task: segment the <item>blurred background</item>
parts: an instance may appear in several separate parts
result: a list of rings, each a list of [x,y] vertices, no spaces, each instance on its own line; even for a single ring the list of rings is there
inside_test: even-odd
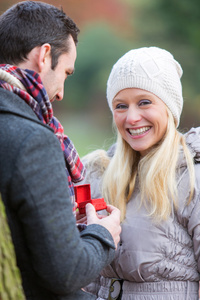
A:
[[[54,113],[64,126],[65,132],[73,141],[81,157],[82,156],[98,147],[106,149],[113,143],[115,137],[112,128],[112,116],[106,101],[106,84],[111,68],[118,58],[131,49],[146,46],[157,46],[170,51],[182,66],[184,72],[182,77],[184,104],[182,118],[179,129],[184,132],[193,126],[199,126],[200,116],[200,0],[183,0],[179,1],[169,0],[64,0],[45,1],[58,7],[62,6],[64,11],[72,18],[81,30],[77,51],[78,55],[75,67],[76,71],[72,77],[67,79],[65,86],[65,96],[62,102],[54,103]],[[18,1],[10,0],[0,0],[0,13]]]

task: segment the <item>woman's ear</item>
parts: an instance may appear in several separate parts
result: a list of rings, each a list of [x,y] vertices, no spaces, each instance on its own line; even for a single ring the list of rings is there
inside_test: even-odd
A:
[[[37,73],[40,73],[47,67],[51,66],[51,45],[47,43],[43,44],[39,49],[38,62],[38,68],[39,72]]]

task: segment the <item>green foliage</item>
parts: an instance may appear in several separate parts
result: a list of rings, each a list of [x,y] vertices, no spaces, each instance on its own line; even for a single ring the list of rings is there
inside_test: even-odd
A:
[[[100,23],[98,23],[85,29],[83,33],[80,34],[78,47],[77,50],[77,59],[75,67],[76,69],[75,74],[66,81],[66,103],[70,105],[70,107],[74,107],[79,110],[82,109],[86,109],[92,105],[98,100],[105,100],[106,96],[106,83],[112,66],[117,59],[128,50],[131,48],[130,41],[124,40],[120,37],[116,36],[108,25]]]
[[[168,33],[170,34],[170,38],[181,40],[186,43],[190,42],[190,45],[196,47],[200,49],[200,5],[199,0],[184,0],[180,1],[166,0],[161,0],[158,9],[163,17],[163,22],[167,24],[168,28]]]
[[[14,249],[9,228],[8,225],[3,202],[0,197],[0,300],[25,300],[25,298],[22,287],[20,274],[16,264],[16,261]]]
[[[137,34],[134,40],[140,46],[157,46],[165,49],[171,52],[180,63],[183,69],[182,85],[183,89],[184,105],[180,128],[186,130],[192,126],[199,126],[200,104],[199,100],[200,98],[199,84],[200,80],[200,4],[199,0],[183,0],[179,1],[169,0],[125,0],[130,7],[133,22],[132,24],[134,29]]]

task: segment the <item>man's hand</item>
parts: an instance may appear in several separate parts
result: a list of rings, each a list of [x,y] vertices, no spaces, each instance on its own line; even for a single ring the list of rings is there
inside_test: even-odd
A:
[[[115,245],[116,249],[117,247],[117,245],[120,239],[121,228],[120,223],[120,210],[111,205],[108,205],[106,210],[109,214],[109,216],[98,216],[93,205],[89,203],[86,206],[87,225],[94,224],[98,224],[105,227],[110,233],[112,235]]]

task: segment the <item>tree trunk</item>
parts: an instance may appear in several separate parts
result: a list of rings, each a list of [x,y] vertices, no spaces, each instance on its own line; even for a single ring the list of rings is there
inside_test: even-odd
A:
[[[23,292],[20,273],[17,266],[16,261],[15,253],[9,228],[5,211],[5,207],[0,196],[0,300],[25,300],[24,292]]]

